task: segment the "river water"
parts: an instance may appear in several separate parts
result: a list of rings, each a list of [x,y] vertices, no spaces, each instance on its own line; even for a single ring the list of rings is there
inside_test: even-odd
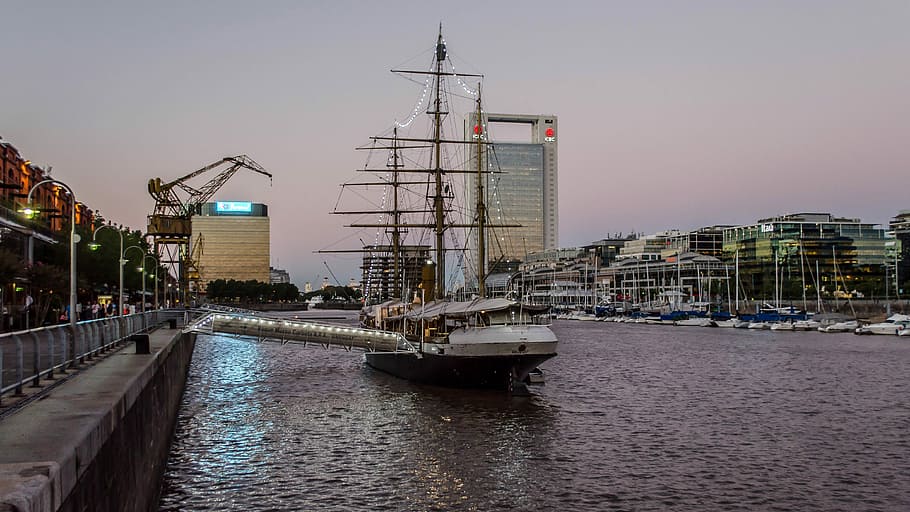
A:
[[[889,510],[910,511],[910,345],[905,338],[568,321],[556,321],[553,328],[560,340],[560,356],[544,364],[547,384],[533,387],[531,397],[513,397],[500,393],[423,387],[366,368],[358,352],[199,336],[164,482],[160,510],[391,510],[398,511],[453,510],[591,511],[596,510]]]

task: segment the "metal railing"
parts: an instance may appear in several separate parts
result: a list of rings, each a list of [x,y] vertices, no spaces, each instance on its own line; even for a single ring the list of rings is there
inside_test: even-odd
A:
[[[23,395],[23,386],[40,387],[41,379],[53,379],[56,374],[66,374],[86,361],[102,355],[124,343],[134,334],[145,332],[163,322],[173,319],[184,319],[184,310],[157,310],[144,313],[78,322],[74,330],[69,324],[64,324],[0,334],[0,401],[8,393],[18,396]]]

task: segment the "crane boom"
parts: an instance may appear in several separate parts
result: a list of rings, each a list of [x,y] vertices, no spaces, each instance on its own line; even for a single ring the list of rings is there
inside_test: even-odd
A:
[[[256,162],[246,155],[239,155],[224,158],[170,182],[165,183],[159,178],[150,179],[148,187],[150,195],[156,200],[155,213],[159,215],[170,215],[178,217],[187,217],[193,214],[197,206],[206,202],[239,170],[244,168],[266,176],[271,180],[273,176]],[[230,164],[225,169],[198,189],[189,185],[187,181],[225,164]],[[188,196],[186,200],[181,200],[177,194],[175,188],[182,190]]]
[[[167,183],[160,178],[151,178],[148,183],[148,191],[155,201],[154,212],[148,216],[148,226],[147,235],[154,238],[155,253],[161,255],[162,248],[165,253],[160,261],[169,265],[169,270],[177,279],[184,300],[188,300],[189,283],[201,280],[198,257],[201,252],[201,236],[197,240],[197,244],[190,250],[191,226],[191,217],[199,211],[200,206],[210,200],[221,187],[240,169],[245,169],[267,176],[271,181],[272,175],[256,162],[246,155],[237,155],[223,158]],[[194,178],[219,168],[223,168],[216,176],[197,188],[187,183]]]

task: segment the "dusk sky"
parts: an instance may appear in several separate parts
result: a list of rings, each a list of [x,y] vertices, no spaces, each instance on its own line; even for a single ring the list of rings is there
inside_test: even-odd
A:
[[[806,1],[564,2],[524,1],[500,2],[88,2],[0,1],[3,78],[0,82],[0,135],[73,189],[77,198],[109,219],[142,231],[154,204],[146,189],[149,178],[173,179],[226,156],[247,154],[275,175],[273,183],[254,173],[239,173],[214,199],[265,202],[271,210],[272,265],[289,270],[293,283],[320,282],[329,264],[341,282],[359,275],[357,257],[313,254],[345,239],[345,219],[331,214],[342,182],[351,179],[366,157],[353,149],[409,114],[421,89],[388,71],[404,63],[427,67],[440,21],[460,71],[484,74],[484,97],[488,111],[556,115],[559,119],[559,186],[560,246],[577,246],[618,232],[690,229],[716,224],[740,224],[786,213],[820,211],[882,224],[910,204],[910,1]]]

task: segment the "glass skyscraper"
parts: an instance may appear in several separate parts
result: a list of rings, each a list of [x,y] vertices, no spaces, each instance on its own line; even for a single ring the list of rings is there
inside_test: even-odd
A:
[[[493,143],[485,146],[484,167],[487,171],[484,175],[484,190],[489,228],[487,232],[487,267],[490,271],[517,268],[517,263],[527,260],[527,254],[558,248],[557,131],[557,117],[547,115],[484,114],[481,126],[476,121],[476,116],[471,114],[466,121],[466,140],[473,143],[479,136],[485,140],[491,123],[521,124],[531,126],[530,140],[518,142],[496,142],[495,129],[492,135]],[[466,174],[467,210],[471,221],[476,221],[476,175]],[[468,170],[476,168],[476,144],[471,144]],[[476,237],[473,245],[476,255]]]

